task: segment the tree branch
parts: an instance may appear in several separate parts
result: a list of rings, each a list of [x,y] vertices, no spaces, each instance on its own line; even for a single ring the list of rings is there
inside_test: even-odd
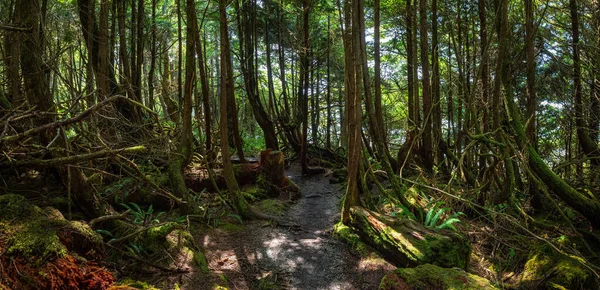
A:
[[[48,159],[43,159],[25,160],[21,161],[17,160],[13,160],[0,163],[0,167],[32,167],[36,168],[43,167],[52,167],[81,162],[125,153],[131,153],[142,152],[146,150],[146,146],[138,146],[130,147],[118,149],[108,149],[96,152],[85,154],[63,157]]]

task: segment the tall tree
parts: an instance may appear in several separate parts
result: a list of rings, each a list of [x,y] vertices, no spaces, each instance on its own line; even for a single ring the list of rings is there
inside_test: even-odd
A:
[[[241,192],[233,171],[233,167],[230,158],[230,154],[228,141],[228,115],[229,111],[225,109],[232,98],[234,93],[233,78],[233,74],[228,71],[231,69],[231,57],[229,51],[230,47],[229,42],[227,14],[226,12],[227,0],[219,0],[219,9],[220,53],[221,78],[220,115],[220,145],[222,157],[223,169],[226,185],[232,197],[236,209],[240,214],[245,215],[248,210],[248,206]]]
[[[307,141],[308,137],[308,97],[309,75],[309,59],[308,54],[310,49],[309,30],[310,0],[302,0],[302,10],[301,39],[301,43],[299,55],[300,57],[299,64],[300,70],[299,74],[298,97],[300,108],[302,124],[302,139],[300,157],[301,164],[303,173],[309,173],[308,160],[308,145]]]
[[[195,38],[196,54],[197,52],[200,83],[201,83],[202,101],[203,110],[204,114],[205,136],[205,150],[210,153],[212,149],[212,115],[210,105],[210,87],[208,81],[206,58],[204,53],[203,44],[204,44],[201,40],[199,31],[202,31],[202,27],[199,26],[204,24],[202,23],[198,23],[197,34],[196,32]],[[196,114],[200,114],[200,110],[197,110]],[[195,19],[194,24],[198,21]],[[209,159],[211,155],[213,154],[209,154]],[[208,9],[208,6],[205,8]]]
[[[192,125],[192,115],[193,101],[192,96],[196,82],[195,71],[195,38],[197,34],[197,27],[195,21],[196,14],[194,0],[186,0],[186,21],[187,19],[186,33],[187,43],[186,47],[185,76],[185,86],[183,98],[182,115],[182,125],[176,152],[172,156],[169,165],[169,175],[174,193],[178,197],[183,198],[186,202],[181,205],[184,212],[189,213],[194,212],[193,203],[189,196],[185,183],[183,175],[183,170],[189,163],[191,159],[193,142]]]
[[[242,8],[241,13],[242,21],[242,25],[238,25],[238,30],[240,42],[240,52],[241,62],[240,66],[243,74],[246,92],[248,99],[253,111],[255,119],[263,131],[266,148],[271,149],[278,150],[279,148],[274,125],[270,117],[260,99],[257,75],[258,70],[256,66],[254,57],[256,40],[252,29],[257,25],[256,20],[256,0],[248,0],[242,2]]]
[[[361,86],[358,80],[360,77],[356,71],[360,72],[362,65],[354,51],[360,47],[360,35],[355,27],[359,14],[358,8],[361,0],[344,0],[344,18],[345,28],[343,32],[344,38],[345,90],[347,115],[346,113],[348,142],[348,183],[342,210],[341,221],[345,224],[349,223],[350,215],[350,208],[359,204],[359,169],[361,162],[361,118],[362,114],[361,103]]]
[[[420,43],[422,86],[423,110],[424,118],[424,122],[422,136],[422,154],[424,162],[424,168],[429,171],[431,171],[433,167],[433,157],[432,134],[432,105],[429,60],[429,54],[427,20],[427,0],[420,0],[420,7],[419,11],[420,17],[420,26],[419,30],[420,34]]]
[[[577,137],[582,150],[590,159],[593,166],[596,167],[600,166],[600,153],[597,143],[589,137],[587,130],[588,127],[584,118],[583,107],[581,77],[581,61],[579,43],[579,16],[577,0],[570,0],[569,3],[571,18],[572,46],[573,62],[573,82],[574,90],[573,94],[574,98],[575,118],[575,122]]]

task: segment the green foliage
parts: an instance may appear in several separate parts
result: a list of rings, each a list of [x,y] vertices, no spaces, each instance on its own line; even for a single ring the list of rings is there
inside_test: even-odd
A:
[[[242,217],[240,215],[236,214],[229,213],[228,216],[234,218],[238,221],[239,221],[240,224],[243,224]]]
[[[131,202],[128,204],[120,204],[128,210],[129,210],[133,217],[132,222],[135,224],[147,226],[147,225],[160,223],[159,218],[165,214],[164,212],[159,212],[156,214],[154,214],[154,210],[152,205],[149,206],[147,210],[143,210],[138,204]]]
[[[442,207],[443,202],[434,202],[433,199],[429,199],[422,194],[424,198],[428,200],[428,202],[424,207],[419,210],[415,210],[420,214],[424,212],[424,216],[420,216],[418,217],[406,207],[398,204],[392,205],[399,210],[391,211],[390,215],[393,217],[402,217],[410,219],[414,221],[420,221],[426,227],[435,230],[449,229],[455,231],[457,231],[453,224],[460,222],[459,216],[465,215],[461,211],[450,215],[447,214],[451,211],[451,208],[446,207]],[[388,201],[385,197],[380,197],[379,203]]]
[[[107,186],[100,192],[101,196],[113,196],[115,202],[126,200],[129,195],[133,190],[133,186],[134,180],[129,177],[124,177],[126,178],[121,178],[115,182]]]
[[[441,207],[444,203],[438,202],[433,205],[433,207],[426,211],[426,215],[423,224],[427,227],[435,230],[450,229],[456,231],[456,229],[453,224],[459,222],[460,222],[459,216],[464,215],[464,213],[460,212],[455,213],[451,215],[446,218],[444,218],[443,214],[452,209]]]
[[[391,216],[396,217],[406,217],[412,220],[417,220],[417,217],[406,207],[402,205],[395,205],[402,211],[395,211],[391,213]]]

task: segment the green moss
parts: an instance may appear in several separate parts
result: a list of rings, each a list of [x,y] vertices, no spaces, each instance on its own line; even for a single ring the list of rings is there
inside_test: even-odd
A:
[[[181,228],[181,227],[178,223],[174,222],[169,222],[162,225],[153,227],[149,229],[146,233],[148,239],[158,239],[166,237],[171,232],[176,229]]]
[[[154,287],[154,286],[149,284],[145,282],[133,280],[129,278],[127,278],[122,281],[117,283],[116,284],[120,286],[126,286],[137,289],[148,290],[159,290],[159,289]]]
[[[68,227],[73,230],[87,238],[87,239],[95,244],[102,244],[103,242],[102,236],[96,232],[92,230],[92,229],[89,225],[79,221],[73,221],[68,223]]]
[[[458,290],[477,289],[492,290],[497,288],[490,283],[487,279],[473,275],[464,271],[453,268],[443,268],[429,264],[425,264],[414,268],[400,268],[385,275],[380,284],[379,289],[406,289],[408,286],[411,289],[439,289]]]
[[[559,289],[563,288],[570,289],[582,289],[584,284],[588,288],[595,284],[592,273],[579,262],[577,257],[566,257],[554,252],[552,248],[546,244],[541,244],[533,249],[525,266],[522,277],[521,283],[525,285],[531,284],[536,285],[541,281],[545,281],[545,286],[550,289]],[[548,273],[553,273],[549,277]],[[564,243],[565,241],[557,241]]]
[[[258,209],[262,212],[269,215],[280,216],[284,214],[286,207],[283,203],[278,200],[270,199],[266,199],[268,200],[262,200],[258,205]]]
[[[437,265],[454,265],[462,269],[467,269],[471,253],[471,245],[467,239],[454,233],[446,232],[443,234],[451,235],[453,240],[448,236],[439,235],[431,236],[427,236],[426,239],[428,246],[427,260],[434,261],[433,263]]]
[[[208,265],[206,257],[201,251],[197,250],[195,251],[193,251],[193,263],[200,268],[203,273],[208,273],[209,271]]]
[[[7,250],[7,254],[19,254],[26,257],[36,257],[39,259],[43,259],[53,257],[65,257],[68,251],[65,246],[61,244],[55,229],[42,220],[36,220],[36,221],[20,225],[14,225],[19,228],[9,240],[8,243],[10,245]]]
[[[43,215],[43,210],[27,202],[23,196],[12,194],[8,194],[0,196],[0,232],[3,236],[8,237],[6,253],[14,255],[21,255],[27,257],[35,257],[35,262],[39,262],[44,259],[56,257],[64,257],[68,252],[66,248],[60,241],[57,235],[57,229],[70,224],[67,221],[50,219]]]
[[[368,246],[360,240],[360,238],[357,233],[355,233],[353,229],[347,226],[340,222],[338,222],[334,227],[334,234],[341,239],[345,241],[355,250],[363,257],[366,257],[372,255],[372,252]]]
[[[27,202],[23,196],[14,194],[7,194],[5,195],[0,195],[0,220],[15,221],[21,221],[33,218],[40,216],[42,212],[40,208],[33,205]]]
[[[225,231],[228,232],[234,233],[235,232],[239,232],[244,229],[243,228],[241,225],[235,224],[228,223],[221,225],[220,228]]]
[[[254,200],[263,198],[268,197],[267,192],[263,187],[259,186],[250,186],[252,187],[247,187],[243,189],[242,194],[247,198],[251,200]],[[260,175],[259,178],[260,180]]]

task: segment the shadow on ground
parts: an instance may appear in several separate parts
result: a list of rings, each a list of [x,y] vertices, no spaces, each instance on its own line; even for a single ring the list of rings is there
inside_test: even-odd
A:
[[[326,176],[302,176],[299,166],[294,165],[285,173],[302,188],[303,197],[290,208],[283,217],[292,227],[273,227],[264,222],[258,221],[249,222],[242,227],[226,231],[219,229],[197,234],[197,242],[205,251],[211,272],[208,276],[194,273],[181,278],[181,289],[218,289],[217,285],[229,287],[231,289],[375,289],[383,275],[394,267],[382,260],[362,259],[342,242],[331,236],[333,226],[339,219],[339,211],[340,199],[343,193],[336,185],[330,184]]]

